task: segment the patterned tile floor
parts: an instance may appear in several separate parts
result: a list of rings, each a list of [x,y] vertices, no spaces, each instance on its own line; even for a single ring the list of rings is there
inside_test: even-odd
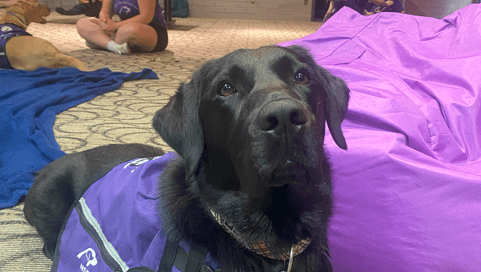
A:
[[[239,48],[254,48],[300,38],[316,31],[320,23],[277,21],[233,20],[198,18],[176,18],[176,25],[169,33],[169,44],[165,52],[122,56],[107,52],[89,49],[77,33],[75,27],[75,21],[83,16],[63,16],[53,13],[47,18],[48,24],[32,24],[28,30],[31,34],[48,39],[61,51],[80,59],[93,69],[108,68],[114,71],[137,72],[144,68],[152,68],[158,75],[160,79],[127,82],[119,89],[72,108],[58,115],[54,127],[55,136],[62,150],[68,153],[80,151],[102,145],[114,143],[142,143],[161,146],[166,150],[171,150],[151,128],[151,119],[156,111],[164,105],[177,88],[180,82],[188,80],[193,70],[206,60],[219,57]],[[41,252],[42,243],[35,231],[25,220],[22,213],[23,203],[12,208],[0,210],[0,271],[49,271],[51,263]]]

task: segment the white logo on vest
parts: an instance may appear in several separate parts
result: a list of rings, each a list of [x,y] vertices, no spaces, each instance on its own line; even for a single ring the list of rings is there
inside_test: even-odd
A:
[[[2,32],[7,32],[12,31],[12,28],[8,26],[3,26],[1,29]]]
[[[82,255],[83,257],[85,254],[85,258],[87,261],[86,265],[84,267],[83,261],[80,265],[80,270],[83,272],[88,272],[88,271],[87,267],[91,265],[93,266],[97,265],[98,261],[97,260],[95,251],[91,248],[88,248],[77,255],[77,258],[82,259]]]

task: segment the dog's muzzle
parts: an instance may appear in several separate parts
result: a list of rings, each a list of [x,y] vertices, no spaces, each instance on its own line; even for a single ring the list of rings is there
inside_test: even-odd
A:
[[[309,171],[305,167],[298,163],[294,162],[290,160],[286,160],[286,162],[276,168],[272,174],[270,182],[270,185],[274,187],[281,187],[287,184],[292,184],[299,189],[305,188],[308,182],[309,178]]]
[[[257,119],[258,126],[261,131],[269,132],[280,136],[286,133],[296,133],[304,125],[308,123],[309,119],[309,112],[303,104],[293,99],[285,98],[286,99],[275,100],[263,105],[258,114]]]

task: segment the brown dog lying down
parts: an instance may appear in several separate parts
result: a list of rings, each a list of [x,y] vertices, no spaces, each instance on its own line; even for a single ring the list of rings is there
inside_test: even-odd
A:
[[[14,4],[7,9],[4,15],[0,20],[0,68],[12,68],[24,70],[34,70],[40,67],[56,68],[65,67],[75,67],[84,71],[89,70],[80,60],[62,53],[51,43],[41,38],[33,36],[25,31],[31,22],[41,23],[46,22],[44,18],[50,14],[50,9],[34,0],[20,0],[18,3]]]

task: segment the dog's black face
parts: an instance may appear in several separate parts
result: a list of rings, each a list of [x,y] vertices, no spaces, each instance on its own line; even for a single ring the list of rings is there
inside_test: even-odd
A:
[[[237,230],[246,243],[266,242],[277,253],[289,251],[292,245],[304,239],[317,240],[312,247],[324,247],[327,223],[331,213],[331,190],[329,166],[323,150],[325,120],[336,143],[345,150],[346,145],[340,126],[347,109],[349,91],[343,81],[333,76],[316,64],[306,50],[300,47],[281,48],[272,46],[251,50],[239,50],[220,58],[207,62],[195,73],[190,83],[182,85],[166,106],[157,112],[153,124],[162,137],[182,157],[188,182],[188,190],[198,199],[207,214],[212,211],[218,214]]]

